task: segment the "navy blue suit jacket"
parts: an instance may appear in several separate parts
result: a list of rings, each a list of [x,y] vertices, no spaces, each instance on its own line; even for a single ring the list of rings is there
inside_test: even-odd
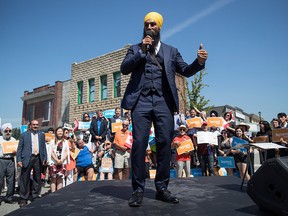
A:
[[[28,131],[22,134],[18,145],[17,154],[17,162],[22,162],[23,167],[26,168],[29,164],[32,153],[32,144],[31,133],[32,132]],[[47,154],[46,149],[45,138],[44,133],[40,132],[38,132],[39,151],[40,159],[41,163],[47,160]]]
[[[133,45],[129,48],[125,57],[121,65],[121,72],[123,75],[127,75],[131,73],[131,76],[124,95],[121,106],[125,109],[130,110],[134,107],[140,95],[144,81],[145,77],[145,71],[146,55],[140,52],[142,44]],[[179,102],[176,83],[175,82],[175,74],[176,72],[182,75],[182,76],[189,77],[193,75],[204,68],[204,64],[202,67],[196,59],[192,64],[189,65],[183,60],[181,55],[176,48],[165,44],[161,42],[162,47],[164,55],[164,66],[166,75],[172,96],[173,104],[173,111],[179,111]]]
[[[106,139],[107,131],[107,127],[108,123],[104,117],[100,119],[102,120],[101,121],[100,130],[98,134],[98,128],[97,119],[93,119],[90,125],[90,132],[92,137],[91,140],[92,142],[99,141],[97,140],[96,140],[95,136],[101,136],[102,138],[103,139],[99,140],[101,143],[105,141]]]

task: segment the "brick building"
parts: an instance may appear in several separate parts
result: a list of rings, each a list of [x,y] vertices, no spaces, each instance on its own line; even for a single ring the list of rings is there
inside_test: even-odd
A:
[[[39,121],[39,128],[44,131],[51,127],[55,128],[64,124],[64,123],[69,121],[69,111],[70,89],[70,80],[66,81],[56,81],[54,86],[46,85],[40,87],[34,88],[32,92],[26,91],[24,92],[24,96],[21,98],[23,102],[22,121],[22,125],[27,125],[31,120],[35,119]]]

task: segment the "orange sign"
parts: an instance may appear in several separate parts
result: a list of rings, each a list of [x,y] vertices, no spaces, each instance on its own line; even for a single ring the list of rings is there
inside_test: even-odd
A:
[[[15,153],[17,150],[19,141],[6,141],[5,143],[5,140],[2,144],[3,155],[4,154],[8,154]]]
[[[112,123],[111,127],[112,125],[112,133],[117,133],[115,132],[122,129],[122,122],[118,122],[116,123]]]
[[[208,117],[207,119],[207,123],[209,127],[215,126],[216,127],[222,127],[223,125],[223,118],[221,117]]]
[[[254,137],[253,140],[255,143],[264,143],[269,142],[269,140],[268,136],[257,136],[259,137]]]
[[[178,155],[180,155],[190,151],[194,150],[194,147],[192,142],[191,139],[189,139],[181,142],[179,147],[177,147],[177,150],[176,148]]]
[[[192,128],[196,127],[197,128],[201,128],[202,124],[202,119],[199,117],[193,117],[195,118],[190,118],[186,120],[186,124],[188,125],[188,128]]]
[[[155,179],[156,174],[156,170],[155,169],[151,169],[149,170],[150,178],[151,179]]]
[[[74,152],[70,151],[70,156],[75,160],[78,155],[80,151],[78,148],[75,148]]]
[[[276,129],[272,130],[272,141],[275,142],[280,142],[280,139],[283,138],[283,140],[288,141],[288,128],[278,128],[280,129]]]
[[[107,157],[103,158],[101,160],[101,167],[104,169],[108,169],[113,167],[113,163],[111,158]]]
[[[55,135],[54,137],[54,134],[50,133],[46,133],[44,134],[45,136],[45,141],[48,142],[50,142],[53,138],[54,140]]]

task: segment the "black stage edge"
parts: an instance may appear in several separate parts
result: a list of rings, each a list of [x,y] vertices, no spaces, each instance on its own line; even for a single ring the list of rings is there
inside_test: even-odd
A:
[[[248,215],[263,215],[267,216],[272,214],[259,210],[258,206],[251,199],[246,192],[246,186],[240,191],[241,179],[236,177],[213,177],[202,177],[183,179],[170,179],[169,190],[179,198],[180,204],[168,204],[154,199],[155,194],[154,181],[150,179],[146,181],[146,189],[144,195],[143,206],[132,208],[128,206],[128,200],[132,192],[131,185],[131,180],[115,181],[117,180],[107,181],[99,181],[77,182],[58,191],[50,194],[30,204],[7,215],[11,216],[40,215],[66,216],[101,215],[105,216],[112,215],[116,216],[119,215],[141,215],[145,216],[160,215],[196,215],[200,216],[205,215],[237,216]]]

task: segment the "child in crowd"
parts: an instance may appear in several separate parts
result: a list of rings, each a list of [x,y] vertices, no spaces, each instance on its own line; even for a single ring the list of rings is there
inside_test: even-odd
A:
[[[100,176],[99,180],[104,180],[107,173],[107,178],[108,180],[112,180],[113,178],[113,160],[115,156],[115,152],[113,151],[112,146],[110,141],[106,140],[103,145],[102,149],[98,152],[98,156],[99,160],[101,157],[101,165],[99,169]]]

